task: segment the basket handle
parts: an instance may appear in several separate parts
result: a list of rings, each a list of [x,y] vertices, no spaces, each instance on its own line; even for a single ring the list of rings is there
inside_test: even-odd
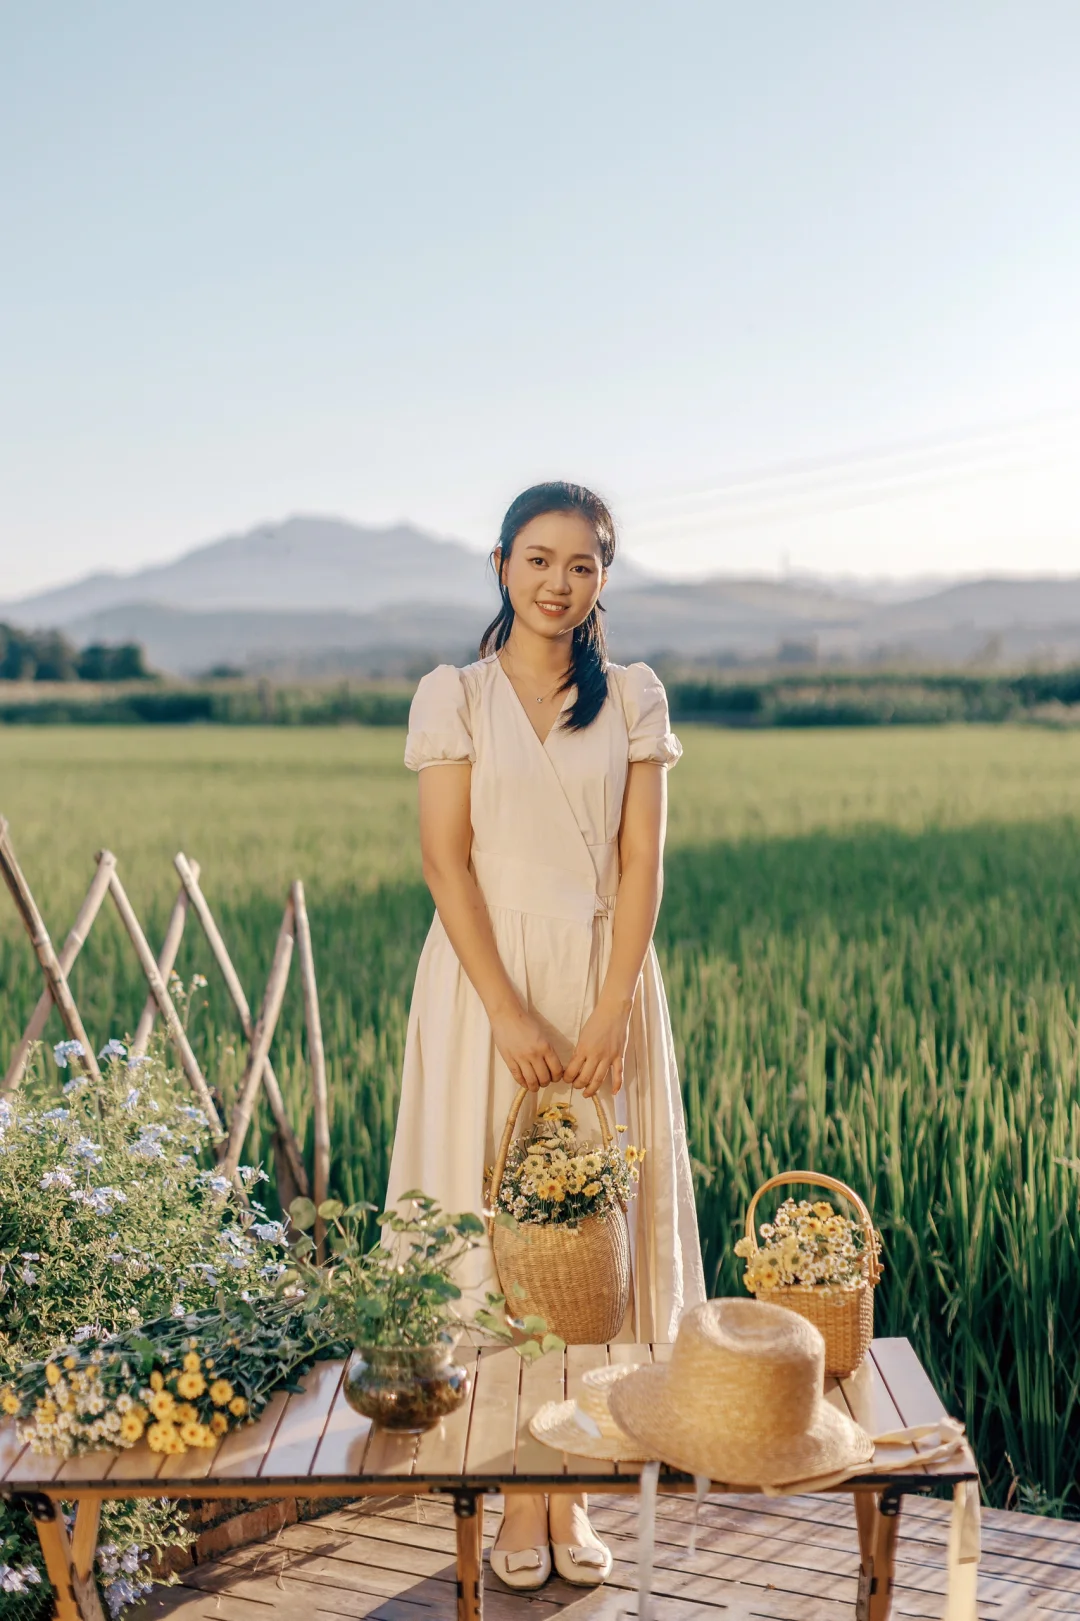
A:
[[[507,1159],[518,1117],[527,1094],[527,1089],[519,1086],[510,1107],[500,1143],[490,1185],[490,1196],[493,1207],[497,1200],[505,1172]],[[602,1143],[605,1150],[611,1147],[613,1139],[612,1129],[599,1095],[594,1093],[592,1099],[596,1110],[601,1132]]]
[[[758,1248],[755,1217],[758,1202],[764,1194],[778,1187],[796,1184],[821,1186],[846,1199],[857,1210],[866,1239],[867,1272],[870,1283],[876,1285],[882,1274],[878,1240],[868,1208],[858,1193],[841,1181],[822,1173],[799,1170],[776,1174],[762,1184],[751,1200],[746,1217],[746,1236],[755,1253]]]

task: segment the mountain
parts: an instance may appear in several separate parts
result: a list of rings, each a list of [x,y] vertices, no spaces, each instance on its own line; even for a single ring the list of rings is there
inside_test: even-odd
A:
[[[62,627],[131,603],[152,603],[192,611],[324,611],[369,613],[390,604],[421,600],[468,605],[494,612],[497,595],[486,555],[455,540],[438,538],[406,523],[384,528],[366,527],[331,518],[297,515],[277,524],[269,524],[192,549],[175,561],[126,574],[96,573],[66,586],[0,606],[0,614],[30,627]],[[617,570],[624,585],[640,584],[650,576],[621,558]]]
[[[28,628],[61,628],[77,642],[139,640],[154,667],[191,676],[219,663],[283,674],[404,673],[441,658],[461,662],[471,657],[498,600],[486,556],[456,540],[439,538],[406,523],[377,529],[318,516],[296,516],[201,546],[170,563],[124,575],[96,573],[65,587],[0,606],[0,617]],[[975,659],[1080,661],[1080,579],[989,579],[893,587],[813,578],[662,580],[618,557],[605,596],[609,644],[616,659],[671,657],[703,661],[831,659],[954,664]]]
[[[428,600],[485,606],[496,599],[485,556],[455,541],[438,539],[408,524],[369,529],[331,518],[298,516],[195,548],[173,562],[124,575],[101,573],[2,607],[16,622],[37,626],[63,626],[126,604],[152,602],[197,612],[204,610],[374,611],[389,603],[409,601],[421,595]]]

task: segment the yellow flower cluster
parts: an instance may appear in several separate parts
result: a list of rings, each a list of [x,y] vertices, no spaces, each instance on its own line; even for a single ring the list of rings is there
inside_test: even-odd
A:
[[[34,1451],[62,1457],[99,1446],[129,1448],[144,1438],[152,1450],[168,1455],[214,1446],[230,1427],[230,1416],[235,1422],[248,1416],[248,1402],[226,1378],[213,1378],[208,1387],[206,1374],[213,1366],[212,1358],[203,1363],[191,1340],[180,1370],[151,1372],[147,1386],[134,1395],[126,1390],[108,1397],[102,1384],[100,1349],[93,1352],[88,1365],[80,1370],[76,1356],[66,1356],[61,1367],[54,1360],[45,1364],[44,1374],[47,1393],[36,1400],[31,1417],[19,1432]],[[18,1414],[21,1403],[15,1391],[7,1387],[0,1394],[0,1405],[6,1413]],[[205,1395],[215,1411],[201,1414],[193,1401]]]
[[[861,1224],[837,1213],[828,1201],[811,1202],[788,1199],[780,1206],[773,1223],[760,1226],[760,1248],[747,1236],[735,1243],[735,1254],[746,1260],[745,1285],[751,1293],[767,1293],[782,1287],[854,1287],[864,1278],[864,1234]]]
[[[626,1202],[632,1183],[638,1180],[644,1152],[630,1145],[622,1155],[617,1149],[602,1149],[576,1139],[577,1118],[567,1104],[556,1104],[540,1112],[529,1140],[514,1144],[509,1155],[503,1185],[498,1191],[498,1204],[518,1221],[576,1221],[589,1214],[602,1214],[616,1201]]]
[[[149,1407],[155,1421],[145,1433],[150,1449],[169,1455],[181,1454],[187,1450],[213,1447],[229,1427],[226,1411],[238,1419],[247,1415],[248,1405],[244,1397],[237,1394],[228,1380],[216,1378],[207,1386],[206,1371],[212,1368],[212,1358],[204,1364],[192,1343],[184,1357],[181,1371],[168,1376],[175,1388],[170,1391],[166,1377],[156,1370],[150,1375]],[[206,1422],[192,1401],[207,1393],[216,1410]]]

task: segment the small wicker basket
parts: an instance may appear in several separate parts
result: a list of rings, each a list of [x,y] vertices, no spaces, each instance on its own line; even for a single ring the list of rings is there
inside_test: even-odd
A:
[[[496,1269],[508,1308],[516,1318],[533,1315],[543,1318],[549,1330],[569,1344],[603,1344],[615,1338],[621,1329],[629,1302],[631,1275],[630,1239],[625,1208],[619,1203],[603,1219],[590,1215],[576,1226],[519,1222],[514,1229],[491,1218],[489,1225]],[[511,1105],[490,1183],[490,1208],[494,1211],[514,1131],[527,1092],[521,1088]],[[604,1149],[610,1148],[614,1135],[598,1095],[594,1098]]]
[[[764,1183],[752,1197],[746,1216],[746,1236],[754,1252],[758,1247],[755,1219],[756,1209],[763,1195],[778,1187],[795,1184],[820,1186],[844,1198],[855,1208],[864,1229],[866,1244],[863,1254],[863,1277],[853,1285],[784,1286],[771,1290],[758,1290],[755,1298],[794,1311],[820,1329],[826,1344],[826,1373],[839,1378],[850,1376],[861,1365],[874,1335],[873,1295],[882,1270],[878,1240],[868,1208],[858,1194],[844,1183],[827,1175],[802,1170],[778,1174]]]

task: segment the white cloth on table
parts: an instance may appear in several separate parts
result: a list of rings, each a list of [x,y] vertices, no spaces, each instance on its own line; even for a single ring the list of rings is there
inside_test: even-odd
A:
[[[609,961],[619,881],[618,839],[629,763],[650,760],[671,767],[683,752],[670,728],[665,688],[647,665],[608,666],[608,697],[594,723],[580,732],[565,731],[558,720],[542,743],[496,656],[463,667],[439,666],[420,682],[412,703],[405,763],[417,772],[444,763],[471,763],[472,870],[485,900],[500,956],[524,1004],[534,1013],[563,1064],[568,1061],[600,991]],[[484,1181],[517,1086],[493,1043],[488,1017],[436,914],[420,957],[409,1016],[399,1109],[386,1203],[420,1188],[449,1210],[481,1212]],[[625,1133],[621,1140],[648,1150],[631,1212],[632,1301],[620,1339],[671,1342],[682,1312],[706,1298],[684,1116],[666,998],[654,947],[650,944],[632,1008],[623,1090],[613,1100],[609,1078],[600,1093]],[[486,1243],[462,1279],[471,1300],[498,1286]],[[590,1129],[588,1105],[577,1110],[583,1134]],[[577,696],[569,690],[562,713]]]

